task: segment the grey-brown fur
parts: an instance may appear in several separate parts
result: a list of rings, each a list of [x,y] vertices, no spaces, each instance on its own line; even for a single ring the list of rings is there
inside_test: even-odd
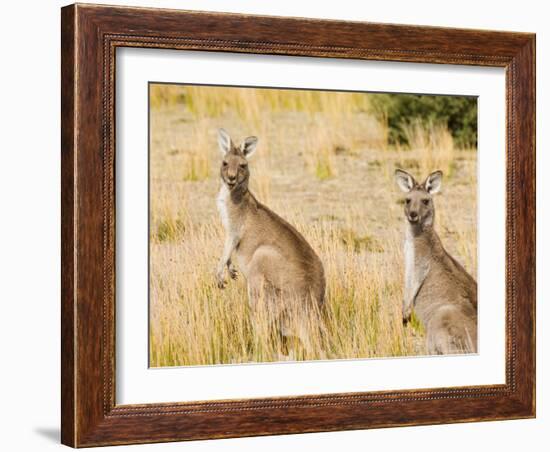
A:
[[[422,184],[418,184],[412,175],[398,168],[395,173],[397,185],[407,194],[405,202],[405,286],[403,302],[403,318],[404,324],[409,320],[413,309],[426,330],[428,353],[441,354],[468,352],[477,352],[477,283],[455,259],[447,252],[434,228],[435,210],[432,195],[440,190],[442,175],[441,170],[430,174]]]
[[[254,313],[258,303],[267,303],[269,309],[274,315],[284,336],[300,336],[300,332],[287,331],[288,316],[307,311],[312,307],[320,308],[324,302],[325,288],[325,279],[323,266],[318,256],[302,235],[290,224],[257,200],[248,188],[250,174],[247,159],[256,149],[257,137],[249,137],[239,146],[235,146],[227,133],[222,128],[219,132],[219,144],[223,157],[220,173],[222,184],[217,202],[226,233],[224,250],[217,269],[217,282],[220,289],[226,286],[225,273],[226,267],[232,279],[237,277],[237,272],[232,260],[233,254],[240,271],[246,277],[250,307]]]

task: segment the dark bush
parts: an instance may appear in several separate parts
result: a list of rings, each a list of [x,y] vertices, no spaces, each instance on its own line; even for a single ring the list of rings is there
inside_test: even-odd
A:
[[[387,121],[389,132],[389,139],[391,144],[408,144],[404,131],[403,126],[419,120],[427,124],[445,124],[451,133],[456,145],[463,148],[477,147],[477,98],[462,96],[426,95],[404,94],[373,94],[371,98],[371,105],[375,114],[382,120]]]

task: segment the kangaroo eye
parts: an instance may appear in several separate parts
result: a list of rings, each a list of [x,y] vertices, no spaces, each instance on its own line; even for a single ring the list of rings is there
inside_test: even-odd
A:
[[[227,161],[223,161],[222,163],[223,167],[227,167],[228,166],[228,162]]]
[[[410,198],[406,198],[406,200],[405,201],[407,205],[410,204],[411,200]]]
[[[429,203],[429,199],[424,199],[422,200],[423,204],[427,206]]]
[[[241,167],[239,168],[245,169],[248,165],[245,163],[238,165]]]

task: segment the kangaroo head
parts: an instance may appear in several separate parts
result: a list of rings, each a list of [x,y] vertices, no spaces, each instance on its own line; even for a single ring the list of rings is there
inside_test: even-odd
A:
[[[252,136],[245,139],[240,146],[235,146],[229,134],[223,129],[219,129],[218,139],[219,148],[223,158],[220,170],[220,175],[223,183],[231,190],[237,187],[247,187],[250,174],[248,166],[248,158],[254,153],[258,141],[257,137]]]
[[[433,223],[435,212],[432,196],[440,190],[442,178],[442,172],[438,170],[429,175],[422,184],[419,184],[411,174],[398,168],[395,172],[395,179],[398,185],[407,195],[405,199],[404,210],[407,221],[412,225],[425,226],[431,226]]]

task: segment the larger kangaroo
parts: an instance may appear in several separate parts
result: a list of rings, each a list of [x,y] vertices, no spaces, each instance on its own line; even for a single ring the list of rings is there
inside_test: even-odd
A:
[[[254,153],[258,141],[256,137],[247,137],[239,147],[235,145],[226,131],[220,128],[218,140],[220,149],[223,156],[220,173],[222,184],[217,200],[217,204],[226,233],[224,249],[217,268],[217,284],[221,289],[227,285],[224,275],[226,267],[231,277],[236,278],[237,272],[232,262],[232,254],[235,255],[238,267],[246,279],[247,283],[249,303],[253,313],[260,303],[266,303],[270,311],[275,315],[282,336],[294,336],[301,338],[300,332],[289,330],[289,315],[305,311],[311,307],[320,308],[324,302],[325,280],[323,266],[318,256],[301,234],[290,224],[257,200],[248,188],[250,173],[247,159]]]
[[[433,354],[464,353],[473,353],[477,351],[477,283],[455,259],[445,250],[439,237],[434,228],[435,209],[432,196],[441,189],[442,171],[436,171],[429,175],[422,184],[418,184],[412,175],[398,168],[395,173],[396,183],[407,195],[404,208],[406,217],[404,254],[405,258],[405,286],[403,304],[403,322],[406,323],[410,318],[413,308],[426,330],[428,353]]]

